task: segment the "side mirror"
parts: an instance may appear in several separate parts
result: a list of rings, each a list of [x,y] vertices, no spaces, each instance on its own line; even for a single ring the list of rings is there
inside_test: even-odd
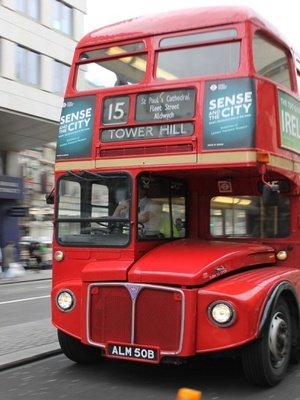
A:
[[[53,190],[49,193],[45,195],[46,204],[53,205],[54,203],[54,189],[51,189]]]
[[[264,185],[263,188],[263,202],[264,206],[278,206],[279,204],[279,189],[278,185]]]

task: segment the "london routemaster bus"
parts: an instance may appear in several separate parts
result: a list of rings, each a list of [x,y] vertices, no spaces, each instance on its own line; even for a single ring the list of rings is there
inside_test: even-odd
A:
[[[71,360],[80,363],[96,362],[105,357],[151,363],[180,362],[201,354],[230,353],[240,360],[247,378],[257,384],[273,386],[282,379],[290,362],[296,362],[299,354],[300,244],[300,59],[277,31],[249,8],[219,7],[187,10],[132,19],[95,30],[80,40],[75,50],[60,121],[55,168],[52,315],[62,350]]]

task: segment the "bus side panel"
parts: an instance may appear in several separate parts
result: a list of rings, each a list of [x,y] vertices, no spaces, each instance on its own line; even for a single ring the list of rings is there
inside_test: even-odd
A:
[[[70,280],[66,282],[62,282],[54,287],[53,288],[51,293],[52,305],[52,322],[56,328],[77,338],[81,340],[81,326],[83,326],[83,321],[82,304],[83,292],[82,281],[78,280]],[[62,311],[57,307],[56,302],[57,294],[62,290],[67,290],[72,292],[75,297],[74,307],[69,311]]]
[[[256,117],[257,121],[256,128],[256,148],[274,152],[277,152],[278,148],[278,138],[277,134],[278,130],[277,111],[277,87],[272,83],[265,80],[257,79],[257,92]]]
[[[257,115],[256,134],[256,148],[272,152],[279,156],[286,157],[289,161],[291,158],[291,153],[289,149],[294,151],[293,160],[300,162],[300,151],[295,141],[289,140],[289,136],[293,137],[297,135],[297,126],[294,121],[296,114],[293,109],[297,103],[299,107],[299,100],[294,93],[290,92],[286,89],[278,88],[275,84],[262,79],[257,81],[257,98],[256,111]],[[285,127],[280,127],[282,123]],[[283,128],[285,132],[280,132]]]
[[[266,304],[274,289],[282,282],[288,282],[299,294],[300,290],[300,286],[297,277],[298,272],[294,269],[286,267],[282,268],[271,267],[251,271],[239,274],[213,283],[198,291],[198,315],[197,338],[197,351],[198,353],[227,349],[241,345],[250,341],[258,337],[259,333],[259,327]],[[233,306],[236,312],[235,321],[230,327],[218,327],[212,320],[209,315],[209,306],[216,301],[227,301]]]

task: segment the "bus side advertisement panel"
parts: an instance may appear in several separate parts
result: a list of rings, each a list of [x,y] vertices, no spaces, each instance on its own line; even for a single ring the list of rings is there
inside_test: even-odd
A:
[[[75,99],[65,99],[62,110],[58,135],[56,155],[56,160],[59,160],[73,158],[83,158],[90,157],[92,152],[91,148],[93,132],[94,119],[95,97],[93,96],[88,96]]]
[[[300,153],[300,102],[295,99],[291,96],[279,90],[278,95],[278,103],[280,119],[280,145],[283,147],[296,152],[296,153]]]
[[[242,148],[254,148],[254,140],[256,109],[255,86],[253,80],[248,78],[242,78],[233,80],[211,81],[206,83],[205,93],[204,118],[203,149],[208,150]]]

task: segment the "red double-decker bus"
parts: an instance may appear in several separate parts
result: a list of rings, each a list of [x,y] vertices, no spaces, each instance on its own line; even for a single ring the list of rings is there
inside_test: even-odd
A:
[[[63,352],[72,360],[81,363],[94,362],[106,357],[154,363],[183,361],[195,355],[229,351],[240,357],[247,378],[257,384],[274,385],[282,379],[290,362],[299,358],[300,235],[300,59],[274,28],[251,10],[232,6],[189,10],[138,18],[101,28],[85,36],[77,45],[68,82],[57,142],[53,255],[52,317]]]

